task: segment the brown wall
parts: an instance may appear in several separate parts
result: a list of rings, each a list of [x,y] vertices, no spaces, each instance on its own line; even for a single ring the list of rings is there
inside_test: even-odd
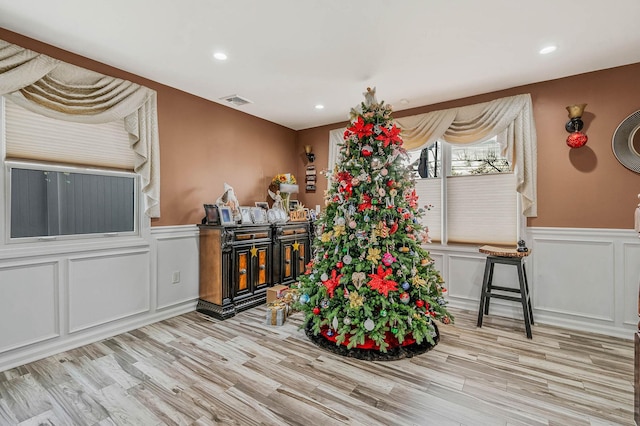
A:
[[[635,83],[640,71],[640,64],[625,66],[397,112],[398,117],[481,102],[521,93],[531,93],[538,136],[538,217],[529,219],[529,226],[592,228],[617,228],[628,229],[633,227],[633,213],[640,190],[640,176],[619,164],[611,151],[611,138],[618,124],[631,113],[640,109],[640,85]],[[153,221],[152,225],[177,225],[195,223],[203,216],[202,203],[214,201],[221,192],[225,181],[234,187],[242,205],[267,199],[266,190],[270,180],[277,173],[293,172],[303,182],[305,162],[303,146],[312,144],[318,170],[326,168],[328,157],[328,131],[344,123],[303,130],[298,132],[203,99],[25,37],[0,28],[0,38],[51,56],[95,71],[140,83],[158,92],[158,103],[161,157],[161,218]],[[576,103],[588,103],[583,119],[589,140],[585,147],[572,150],[566,146],[564,124],[568,120],[565,106]],[[307,206],[323,205],[322,197],[327,180],[319,175],[317,192],[305,194],[303,184],[298,198]],[[383,99],[384,91],[380,88],[379,97]]]
[[[252,205],[256,201],[265,201],[268,197],[266,190],[272,177],[278,173],[292,172],[296,159],[295,144],[296,132],[287,128],[126,72],[71,53],[0,28],[0,39],[94,71],[132,81],[156,90],[158,94],[158,112],[161,159],[161,218],[152,220],[152,226],[177,225],[198,223],[204,215],[202,203],[213,202],[222,193],[224,181],[233,186],[241,204]]]
[[[640,109],[640,84],[636,84],[640,72],[640,63],[631,65],[523,86],[468,98],[396,112],[394,116],[399,117],[482,102],[517,94],[531,93],[538,139],[538,217],[528,219],[528,225],[539,227],[604,228],[633,229],[633,212],[638,202],[637,196],[640,191],[640,175],[625,168],[616,159],[611,148],[612,136],[619,123],[632,113]],[[303,151],[303,145],[312,145],[316,156],[316,165],[318,169],[326,168],[328,157],[328,132],[347,123],[337,123],[332,125],[298,131],[298,151]],[[563,127],[568,118],[565,106],[577,103],[588,103],[583,119],[585,126],[584,131],[589,137],[587,145],[578,149],[571,149],[564,143],[568,134]],[[322,196],[327,180],[321,177],[318,181],[318,191],[314,194],[300,194],[301,201],[308,206],[323,205]],[[384,99],[383,88],[378,88],[378,98]],[[298,165],[298,174],[303,173],[304,165]]]

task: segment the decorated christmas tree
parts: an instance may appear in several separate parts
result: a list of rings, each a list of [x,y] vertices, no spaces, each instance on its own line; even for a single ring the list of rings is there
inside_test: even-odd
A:
[[[363,103],[351,111],[351,122],[344,134],[336,167],[330,174],[325,209],[315,225],[314,255],[299,283],[299,309],[304,312],[307,335],[317,344],[345,355],[368,359],[398,359],[427,351],[438,342],[439,336],[436,321],[448,323],[453,319],[445,307],[443,281],[427,251],[420,244],[428,242],[428,233],[418,220],[426,211],[419,207],[413,174],[409,168],[406,150],[402,146],[400,130],[392,121],[390,106],[376,100],[374,90],[368,88]]]

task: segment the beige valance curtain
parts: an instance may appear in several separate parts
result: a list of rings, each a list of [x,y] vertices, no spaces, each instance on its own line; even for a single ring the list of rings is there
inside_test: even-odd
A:
[[[129,133],[130,144],[136,155],[134,170],[141,176],[145,213],[149,217],[160,217],[160,197],[159,142],[157,119],[157,96],[155,91],[131,82],[107,76],[84,69],[0,40],[0,95],[5,95],[26,109],[50,117],[63,120],[87,123],[105,123],[122,119],[125,130]]]
[[[537,217],[537,184],[537,140],[534,122],[531,97],[529,93],[468,106],[437,111],[396,119],[397,124],[402,130],[401,134],[406,150],[422,149],[437,140],[443,140],[455,144],[465,144],[484,141],[496,136],[502,150],[502,155],[510,159],[511,168],[515,167],[517,185],[516,189],[521,195],[523,214],[528,217]]]

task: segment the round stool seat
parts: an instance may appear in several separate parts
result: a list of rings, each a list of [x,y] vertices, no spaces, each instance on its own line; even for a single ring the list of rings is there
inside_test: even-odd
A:
[[[530,254],[530,250],[522,252],[518,252],[517,249],[513,249],[497,247],[488,245],[485,245],[479,248],[479,252],[493,256],[504,257],[525,257]]]

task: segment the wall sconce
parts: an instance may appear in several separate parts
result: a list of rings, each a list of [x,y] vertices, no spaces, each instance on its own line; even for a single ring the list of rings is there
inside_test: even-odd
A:
[[[565,125],[565,130],[570,133],[566,141],[567,145],[572,148],[578,148],[583,146],[587,143],[588,137],[581,131],[584,125],[584,124],[581,118],[587,104],[575,104],[577,105],[566,106],[570,120]]]
[[[310,163],[313,163],[315,159],[315,155],[312,151],[312,146],[310,145],[305,145],[305,153]]]

